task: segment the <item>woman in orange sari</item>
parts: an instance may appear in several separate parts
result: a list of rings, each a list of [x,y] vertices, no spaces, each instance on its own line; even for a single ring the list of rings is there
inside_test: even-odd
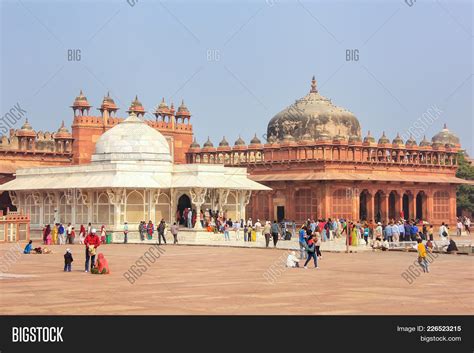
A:
[[[96,265],[99,274],[110,274],[110,270],[108,264],[108,262],[102,252],[98,254],[98,259]]]

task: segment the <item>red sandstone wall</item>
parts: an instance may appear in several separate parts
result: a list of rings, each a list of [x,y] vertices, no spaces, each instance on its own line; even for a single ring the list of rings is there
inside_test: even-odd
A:
[[[109,118],[107,126],[104,128],[102,118],[96,117],[83,117],[75,117],[72,127],[72,135],[74,139],[73,152],[75,164],[80,164],[89,163],[95,150],[95,143],[103,133],[124,119],[116,118]],[[175,163],[186,163],[186,154],[193,139],[193,134],[192,125],[188,124],[176,124],[150,121],[146,121],[147,124],[161,132],[164,136],[172,139],[173,153]]]

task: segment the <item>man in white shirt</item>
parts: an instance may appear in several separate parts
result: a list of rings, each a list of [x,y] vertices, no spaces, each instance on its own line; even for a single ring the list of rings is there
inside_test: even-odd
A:
[[[392,231],[393,241],[398,243],[399,241],[400,236],[398,224],[395,222],[392,226]]]
[[[457,235],[460,236],[462,235],[462,231],[463,225],[461,219],[458,219],[456,232],[457,230]]]
[[[443,222],[439,229],[439,237],[440,235],[441,239],[443,239],[447,238],[448,234],[448,229],[444,222]]]
[[[466,218],[464,222],[465,230],[467,235],[470,235],[470,231],[471,221],[469,217],[466,217]]]

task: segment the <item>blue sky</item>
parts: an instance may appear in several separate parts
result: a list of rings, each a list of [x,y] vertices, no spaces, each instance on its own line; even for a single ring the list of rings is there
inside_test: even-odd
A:
[[[164,97],[178,104],[183,97],[193,116],[191,120],[199,142],[203,143],[209,135],[216,145],[224,134],[231,143],[240,135],[248,142],[255,132],[262,137],[270,118],[309,91],[311,75],[316,75],[320,93],[354,113],[360,121],[364,136],[369,129],[377,138],[384,130],[390,138],[407,130],[428,111],[442,111],[422,130],[429,138],[440,130],[444,123],[461,138],[462,146],[474,156],[472,93],[473,6],[471,1],[416,1],[410,6],[404,1],[206,1],[77,1],[1,1],[1,116],[19,102],[36,130],[56,130],[63,119],[70,127],[73,112],[69,107],[81,88],[96,110],[108,89],[124,114],[136,93],[148,111]],[[81,61],[68,61],[67,50],[81,50]],[[346,51],[356,49],[359,54],[359,61],[346,61]]]

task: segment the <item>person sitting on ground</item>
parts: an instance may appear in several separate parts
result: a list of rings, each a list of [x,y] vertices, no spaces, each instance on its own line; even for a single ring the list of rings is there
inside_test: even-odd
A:
[[[454,240],[452,239],[450,239],[449,242],[449,244],[446,250],[448,254],[456,254],[458,250],[457,246]]]
[[[91,271],[92,274],[110,274],[109,265],[108,267],[108,262],[103,254],[104,253],[99,253],[97,262],[95,266]]]
[[[30,240],[28,244],[25,247],[23,253],[26,254],[30,254],[30,253],[32,249],[32,240]]]
[[[288,255],[287,259],[286,266],[290,268],[299,268],[299,260],[296,256],[296,252],[294,251],[293,251]]]

